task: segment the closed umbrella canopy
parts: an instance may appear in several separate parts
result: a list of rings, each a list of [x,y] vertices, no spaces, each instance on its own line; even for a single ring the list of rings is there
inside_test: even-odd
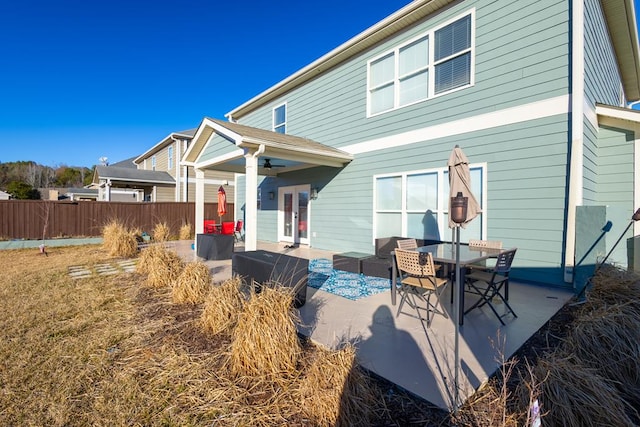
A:
[[[462,193],[462,196],[468,198],[467,212],[466,221],[461,224],[463,228],[481,212],[480,206],[472,192],[471,187],[471,181],[469,165],[469,161],[460,147],[456,145],[450,156],[448,162],[449,182],[450,186],[449,209],[449,219],[448,217],[449,228],[453,228],[458,225],[452,220],[451,211],[451,198],[456,196],[458,193]]]
[[[218,190],[218,213],[219,217],[220,217],[224,216],[227,212],[226,193],[223,187],[221,185]]]

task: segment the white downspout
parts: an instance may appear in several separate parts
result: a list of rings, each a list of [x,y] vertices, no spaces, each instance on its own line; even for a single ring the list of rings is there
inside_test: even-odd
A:
[[[584,20],[584,0],[573,0],[572,5],[572,51],[571,76],[572,80],[571,95],[571,150],[569,174],[568,209],[567,215],[565,257],[564,281],[570,284],[573,280],[573,269],[575,265],[576,212],[576,207],[583,205],[583,149],[584,127]]]
[[[254,153],[247,152],[245,155],[245,165],[246,187],[245,192],[246,196],[245,201],[245,213],[246,217],[245,238],[245,251],[252,251],[257,249],[257,187],[258,165],[258,157],[265,152],[265,147],[262,143]]]

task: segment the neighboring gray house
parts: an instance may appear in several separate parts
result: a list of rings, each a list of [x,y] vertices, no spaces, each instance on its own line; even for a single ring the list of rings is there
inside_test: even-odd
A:
[[[155,196],[159,188],[175,188],[175,180],[165,171],[153,171],[141,170],[129,167],[107,166],[95,166],[93,182],[93,186],[98,188],[98,201],[124,201],[131,202],[156,201]]]
[[[193,202],[195,198],[195,173],[192,167],[181,164],[183,156],[188,148],[196,129],[171,133],[141,155],[109,165],[96,166],[92,187],[99,189],[98,200],[108,201]],[[207,171],[204,177],[204,198],[209,202],[217,202],[217,194],[219,186],[224,186],[228,197],[231,201],[234,196],[234,174],[220,171]]]
[[[326,250],[372,252],[375,238],[394,235],[449,239],[447,160],[456,143],[461,146],[470,160],[475,194],[484,212],[463,231],[463,238],[501,239],[506,247],[518,247],[512,275],[558,286],[572,286],[574,266],[609,250],[640,202],[640,188],[634,163],[640,162],[640,113],[624,107],[640,98],[639,50],[633,1],[597,1],[540,0],[535,2],[480,0],[416,0],[227,114],[228,122],[205,118],[195,133],[183,164],[194,167],[200,180],[209,169],[236,172],[236,216],[246,219],[246,248],[254,250],[257,240],[300,243]],[[203,201],[196,186],[196,230],[201,233]],[[614,224],[608,235],[589,253],[607,219]],[[610,259],[625,265],[626,259],[622,244]],[[625,237],[640,234],[637,224]]]

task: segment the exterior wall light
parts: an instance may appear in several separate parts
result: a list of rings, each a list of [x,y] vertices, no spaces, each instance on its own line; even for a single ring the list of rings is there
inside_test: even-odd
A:
[[[316,200],[318,197],[318,189],[314,187],[315,188],[311,188],[310,197],[312,200]]]

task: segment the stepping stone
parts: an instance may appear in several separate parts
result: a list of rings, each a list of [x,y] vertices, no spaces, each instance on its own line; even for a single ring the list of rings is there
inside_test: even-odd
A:
[[[96,272],[101,275],[107,275],[118,274],[119,270],[114,266],[110,264],[99,264],[95,266],[95,268]]]
[[[90,270],[85,266],[70,266],[69,269],[69,276],[75,279],[84,278],[91,276],[93,274],[91,270]]]
[[[120,268],[125,272],[130,273],[135,272],[137,261],[138,260],[123,260],[125,261],[120,261],[117,263]]]

